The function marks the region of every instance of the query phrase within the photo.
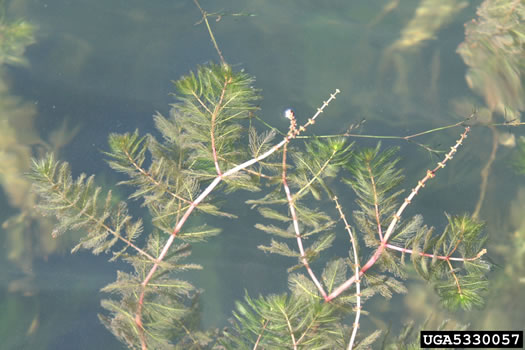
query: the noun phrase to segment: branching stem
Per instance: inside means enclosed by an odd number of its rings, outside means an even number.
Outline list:
[[[309,126],[315,123],[316,118],[321,114],[331,101],[335,99],[340,90],[336,89],[330,96],[328,100],[323,102],[322,106],[318,108],[316,113],[303,125],[291,132],[278,143],[264,153],[232,168],[222,174],[217,175],[214,179],[195,200],[192,202],[176,225],[158,257],[145,278],[141,284],[142,286],[135,316],[135,321],[139,334],[142,349],[146,350],[147,346],[142,321],[142,310],[147,286],[158,268],[160,263],[165,257],[179,232],[193,211],[217,186],[223,179],[236,173],[268,157],[280,149],[306,129]]]
[[[458,148],[460,146],[470,130],[470,127],[467,126],[461,136],[456,142],[456,143],[445,156],[443,160],[437,164],[437,166],[432,170],[427,170],[427,174],[423,179],[419,181],[417,186],[412,191],[408,197],[404,201],[394,215],[393,219],[384,235],[380,245],[376,250],[373,255],[362,268],[359,273],[359,277],[360,277],[377,262],[387,245],[389,239],[393,232],[395,227],[400,219],[402,213],[421,188],[424,187],[428,179],[435,177],[436,172],[441,168],[444,168],[448,160],[452,159]],[[330,294],[325,300],[328,302],[339,296],[343,292],[359,279],[355,275],[343,283]]]
[[[286,309],[282,308],[280,308],[280,310],[286,320],[287,326],[290,334],[292,345],[293,343],[293,349],[296,350],[297,350],[297,344],[294,333],[293,328],[291,324],[288,316],[286,312]]]
[[[81,212],[83,216],[87,217],[95,225],[100,225],[105,230],[111,234],[116,237],[127,245],[134,249],[140,254],[147,258],[151,261],[155,261],[155,258],[153,257],[145,251],[136,246],[133,242],[123,237],[118,233],[110,227],[92,215],[91,215],[84,211],[80,208],[63,193],[58,191],[62,197],[62,200],[67,203],[69,203],[69,206],[73,207]],[[50,177],[46,177],[49,183],[52,184],[55,189],[59,188],[58,184]]]
[[[208,18],[209,14],[202,8],[197,0],[194,0],[194,2],[199,9],[202,15],[202,19],[205,23],[210,36],[210,38],[219,56],[221,63],[223,66],[227,65],[225,60],[219,47],[212,31],[209,23]]]
[[[316,173],[314,174],[312,169],[309,166],[309,170],[312,172],[313,176],[308,182],[306,185],[305,185],[298,191],[292,196],[292,201],[295,202],[295,200],[299,198],[301,194],[305,191],[316,181],[317,181],[321,182],[322,180],[320,176],[332,160],[338,151],[334,149],[332,153]]]
[[[288,185],[286,177],[286,164],[287,146],[285,143],[283,150],[282,173],[282,181],[283,185],[286,195],[288,201],[290,213],[292,218],[293,224],[294,229],[300,254],[300,259],[302,263],[305,267],[312,280],[323,297],[326,300],[327,294],[313,271],[310,266],[306,257],[305,251],[303,245],[299,227],[297,215],[295,209],[294,201],[292,197],[291,192]],[[290,134],[292,133],[293,123],[291,120],[290,129]]]
[[[263,334],[269,322],[269,320],[266,320],[263,326],[261,331],[258,336],[258,337],[254,345],[253,350],[256,350],[259,344]]]
[[[388,243],[386,245],[387,248],[398,251],[404,253],[412,254],[416,254],[429,258],[441,260],[460,261],[473,261],[478,259],[485,254],[486,254],[487,250],[485,249],[481,250],[476,256],[469,258],[463,258],[447,256],[436,255],[422,252],[415,252],[411,249],[404,248]]]
[[[357,250],[357,241],[345,216],[342,208],[338,201],[338,197],[334,196],[333,199],[336,205],[336,209],[337,209],[348,233],[350,238],[354,259],[355,272],[354,275],[356,286],[356,313],[354,321],[353,328],[351,336],[347,349],[351,350],[353,347],[359,326],[359,322],[361,313],[361,293],[359,275],[360,277],[359,264],[359,260]]]
[[[137,163],[133,158],[131,154],[129,153],[127,149],[126,148],[125,153],[126,157],[128,158],[128,162],[140,173],[156,186],[159,187],[161,186],[161,183],[155,179],[152,175],[138,164]],[[164,192],[177,199],[182,202],[189,203],[187,204],[191,203],[191,201],[173,192],[168,189],[165,189]]]

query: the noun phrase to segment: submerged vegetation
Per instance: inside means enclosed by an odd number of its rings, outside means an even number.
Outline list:
[[[32,182],[22,174],[30,172],[32,156],[42,156],[51,151],[56,152],[74,135],[73,130],[68,130],[65,123],[57,130],[49,132],[48,137],[41,137],[37,124],[38,114],[36,104],[14,93],[12,81],[12,67],[27,68],[29,64],[25,56],[26,48],[36,42],[37,30],[34,25],[9,11],[10,1],[0,1],[0,185],[0,202],[2,206],[0,222],[0,244],[2,253],[0,277],[3,289],[0,307],[3,311],[0,320],[0,336],[4,341],[2,347],[18,349],[21,345],[13,334],[20,332],[27,337],[35,336],[41,320],[39,297],[40,290],[35,269],[36,262],[64,249],[64,241],[55,240],[49,235],[55,222],[52,218],[43,216],[35,210],[36,196],[31,190]]]
[[[121,259],[131,264],[133,272],[119,272],[117,280],[102,290],[116,296],[101,303],[110,312],[99,317],[116,336],[133,348],[168,348],[170,344],[183,348],[197,348],[220,344],[227,348],[261,347],[292,348],[338,348],[347,343],[350,332],[354,341],[358,318],[353,333],[343,320],[355,311],[360,315],[362,303],[377,293],[387,297],[406,290],[402,282],[405,256],[410,256],[417,273],[433,284],[445,307],[469,309],[483,304],[482,294],[488,287],[484,276],[490,266],[482,259],[484,239],[481,225],[466,216],[448,216],[448,226],[440,234],[425,225],[418,215],[401,220],[401,215],[417,194],[452,158],[467,136],[468,127],[441,161],[425,175],[404,200],[400,200],[402,175],[394,149],[359,149],[342,138],[323,140],[307,137],[302,148],[293,141],[313,125],[340,91],[336,92],[301,126],[291,112],[289,131],[281,141],[273,141],[275,135],[242,126],[255,110],[254,103],[258,97],[250,76],[224,65],[203,66],[176,82],[178,102],[173,105],[169,119],[159,114],[154,119],[162,141],[151,135],[139,136],[138,132],[110,135],[109,165],[129,179],[120,183],[135,188],[129,199],[141,199],[149,211],[154,229],[145,233],[142,220],[132,218],[125,201],[112,205],[111,192],[104,194],[94,183],[94,177],[83,175],[74,180],[67,163],[56,161],[52,155],[34,162],[31,176],[41,200],[39,208],[59,220],[53,234],[58,236],[69,230],[85,229],[87,234],[74,249],[91,249],[93,253],[112,252],[112,260]],[[289,269],[290,294],[255,298],[246,295],[244,303],[238,303],[233,331],[218,334],[197,330],[195,320],[197,290],[192,284],[177,277],[179,272],[200,267],[185,261],[189,253],[189,244],[206,240],[221,230],[207,225],[192,227],[187,220],[196,210],[208,215],[235,216],[221,210],[218,201],[239,190],[260,191],[265,182],[274,188],[261,198],[248,201],[263,217],[276,223],[258,223],[257,228],[275,236],[270,245],[258,247],[268,252],[294,258],[297,265]],[[346,257],[333,256],[323,269],[316,265],[315,260],[333,244],[340,219],[344,224],[351,253]],[[359,208],[354,214],[355,229],[348,222],[350,215],[336,198],[353,195]],[[335,178],[343,179],[350,187],[340,194],[330,183]],[[363,346],[379,336],[377,332],[359,342]],[[304,267],[307,274],[294,272]]]
[[[255,103],[259,96],[249,75],[232,69],[225,61],[210,30],[210,35],[222,61],[221,65],[207,64],[175,82],[177,99],[168,118],[158,114],[153,118],[162,140],[148,134],[140,137],[139,132],[109,135],[108,163],[113,169],[126,175],[129,179],[119,183],[135,189],[128,199],[140,199],[148,209],[153,229],[146,231],[142,219],[133,219],[124,200],[114,205],[110,191],[104,194],[95,184],[93,176],[82,175],[73,180],[68,163],[56,161],[52,154],[34,162],[31,176],[41,200],[39,207],[43,212],[57,216],[58,222],[53,234],[58,237],[67,231],[82,229],[87,232],[75,249],[91,249],[94,254],[112,252],[112,260],[121,259],[131,264],[131,272],[120,271],[116,281],[102,289],[114,297],[101,302],[108,313],[100,316],[103,323],[122,341],[132,348],[317,348],[366,347],[380,335],[379,330],[367,336],[357,335],[363,304],[376,293],[388,298],[394,293],[404,293],[405,258],[408,254],[419,276],[432,283],[445,307],[469,309],[483,304],[483,294],[487,287],[485,275],[490,265],[482,259],[485,252],[482,225],[465,215],[448,216],[448,225],[440,234],[424,224],[420,214],[402,220],[401,215],[419,192],[453,157],[471,130],[467,127],[442,160],[425,174],[404,200],[400,200],[403,176],[393,149],[360,148],[343,138],[303,138],[303,146],[297,142],[317,121],[340,92],[336,91],[302,124],[292,111],[286,112],[290,127],[282,139],[275,141],[275,132],[259,132],[249,122],[257,110]],[[219,202],[240,190],[255,192],[264,190],[265,194],[245,203],[257,209],[265,221],[257,224],[257,228],[274,236],[270,245],[258,247],[267,252],[293,258],[296,262],[289,270],[289,293],[255,298],[246,295],[244,302],[238,303],[232,330],[220,332],[201,330],[198,323],[198,291],[191,283],[178,278],[179,272],[201,267],[186,261],[191,243],[205,241],[221,230],[207,225],[193,227],[188,219],[196,210],[203,214],[235,218],[235,213],[223,212]],[[323,268],[315,261],[330,249],[340,225],[348,236],[349,256],[331,256]],[[359,209],[353,212],[354,221],[337,198],[353,196]],[[347,182],[348,188],[342,191],[331,185],[337,179]],[[344,321],[352,315],[355,319],[352,327]],[[208,15],[201,9],[209,29]]]
[[[477,114],[469,111],[460,122],[398,139],[406,140],[452,127],[462,128],[447,151],[437,151],[426,145],[416,143],[438,159],[414,175],[401,169],[397,148],[378,145],[365,147],[349,140],[352,132],[363,124],[344,125],[345,134],[314,136],[318,124],[328,123],[332,108],[345,93],[335,89],[309,118],[287,110],[288,130],[280,131],[265,122],[258,128],[260,91],[255,87],[255,77],[227,63],[212,32],[209,18],[221,19],[226,13],[208,13],[195,1],[221,63],[201,65],[175,82],[175,101],[167,116],[157,113],[153,118],[157,135],[134,132],[110,134],[105,159],[113,170],[126,178],[117,184],[127,187],[131,193],[126,200],[115,199],[114,191],[101,188],[93,175],[73,176],[70,164],[57,158],[57,147],[41,146],[38,150],[54,151],[33,159],[29,176],[34,190],[29,205],[44,214],[49,228],[49,217],[56,218],[50,237],[60,239],[72,231],[84,233],[73,252],[83,249],[123,262],[114,282],[104,287],[100,320],[121,342],[134,349],[360,349],[416,346],[417,335],[412,331],[425,325],[408,325],[400,335],[385,334],[384,329],[360,330],[372,297],[386,299],[408,291],[407,277],[417,274],[432,287],[444,310],[471,310],[484,306],[489,286],[487,275],[491,267],[487,259],[485,225],[477,220],[487,185],[482,183],[480,199],[473,214],[447,213],[442,217],[443,227],[432,228],[418,212],[418,194],[449,169],[457,152],[461,153]],[[271,241],[260,241],[259,250],[288,259],[288,291],[256,296],[246,292],[243,301],[237,301],[229,327],[221,330],[202,328],[199,298],[202,291],[182,274],[203,267],[189,257],[194,244],[210,244],[209,238],[220,235],[223,228],[193,218],[219,217],[236,221],[246,207],[253,211],[252,234],[267,233]],[[424,0],[400,37],[385,53],[383,69],[393,63],[398,75],[397,87],[408,87],[402,55],[419,49],[422,43],[432,38],[467,3],[463,1],[432,2]],[[487,92],[482,86],[494,76],[480,64],[464,59],[471,68],[467,76],[473,90]],[[483,95],[491,114],[513,108],[514,122],[523,108],[516,100],[494,102],[495,91]],[[511,71],[524,70],[517,55],[506,74],[492,73],[517,84],[509,87],[517,96],[524,96]],[[474,33],[483,31],[473,25],[467,27],[467,43],[460,51],[479,49],[471,40],[490,40]],[[510,21],[517,40],[522,36],[512,11],[499,19]],[[241,191],[251,197],[232,210],[224,203],[237,200]],[[481,24],[491,15],[486,0],[479,13]],[[404,181],[406,174],[420,177],[412,184]],[[461,327],[445,320],[439,328]],[[136,209],[132,202],[137,201],[148,211]],[[511,253],[522,259],[522,247]],[[510,39],[503,34],[498,43],[508,43]],[[333,246],[344,244],[345,255]],[[486,183],[492,160],[482,178]],[[516,242],[523,242],[523,235],[518,232]],[[247,251],[255,247],[241,247]]]
[[[515,122],[520,120],[520,112],[525,110],[525,102],[523,98],[525,91],[522,73],[525,69],[525,60],[523,56],[523,49],[525,45],[525,5],[522,1],[494,0],[492,1],[484,1],[477,10],[478,19],[466,24],[466,40],[458,47],[458,52],[469,67],[466,77],[469,86],[483,97],[488,108],[492,111],[504,116],[507,121]]]

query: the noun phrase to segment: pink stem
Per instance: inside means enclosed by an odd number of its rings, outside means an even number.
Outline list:
[[[390,244],[386,244],[387,248],[402,252],[402,253],[417,254],[421,256],[432,258],[435,258],[440,260],[463,261],[473,261],[478,259],[487,252],[486,249],[481,250],[475,257],[467,258],[462,258],[436,255],[427,253],[419,252],[415,253],[413,250],[400,247]]]
[[[460,146],[470,130],[470,127],[467,126],[460,138],[447,154],[446,154],[444,159],[432,170],[427,170],[427,174],[423,179],[419,181],[417,186],[412,191],[409,196],[405,199],[395,214],[379,246],[374,253],[374,254],[367,262],[360,271],[359,277],[363,275],[367,270],[375,264],[383,252],[388,243],[388,240],[393,232],[396,225],[400,219],[402,213],[421,188],[425,186],[426,181],[431,178],[435,177],[435,173],[440,169],[445,167],[447,161],[453,158],[453,156],[457,151],[458,147]],[[343,283],[330,294],[326,299],[327,302],[333,300],[352,285],[356,279],[355,275]]]
[[[284,139],[264,153],[230,169],[222,174],[218,174],[215,178],[188,208],[177,224],[149,272],[143,282],[141,283],[142,287],[135,316],[135,320],[139,333],[142,349],[146,350],[147,346],[144,334],[144,330],[141,317],[146,288],[149,282],[158,268],[159,264],[165,257],[180,230],[185,223],[192,212],[215,188],[224,178],[236,173],[266,158],[278,150],[306,129],[310,125],[314,124],[317,117],[322,113],[324,109],[336,96],[340,92],[339,88],[335,91],[328,100],[323,102],[322,106],[318,108],[314,116],[292,134],[288,134]]]
[[[300,254],[300,258],[308,273],[310,277],[325,300],[327,299],[327,295],[324,289],[311,268],[306,257],[301,237],[297,216],[294,205],[293,200],[286,178],[286,163],[287,145],[285,144],[283,149],[282,176],[282,180],[289,206],[289,209],[292,217],[294,229]],[[294,124],[295,120],[291,120],[289,135],[293,133]]]

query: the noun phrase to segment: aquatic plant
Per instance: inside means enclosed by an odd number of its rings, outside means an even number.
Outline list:
[[[23,334],[28,338],[34,338],[40,328],[42,316],[40,299],[42,286],[37,282],[36,266],[38,261],[45,260],[50,256],[65,251],[68,240],[56,240],[49,235],[56,221],[51,217],[45,217],[35,210],[36,194],[31,192],[32,182],[23,175],[31,169],[31,157],[42,156],[47,152],[59,153],[64,145],[68,143],[75,133],[75,129],[69,129],[66,122],[54,130],[49,130],[46,136],[39,134],[37,105],[34,101],[15,95],[16,85],[11,82],[16,75],[9,66],[28,67],[29,63],[25,55],[27,47],[35,43],[37,35],[37,27],[14,13],[9,7],[15,2],[0,1],[0,187],[0,201],[3,205],[0,223],[1,269],[4,291],[0,308],[4,310],[0,319],[0,338],[6,339],[2,346],[6,348],[20,348],[21,344],[20,338],[12,334]]]
[[[422,108],[419,101],[423,100],[425,107],[432,105],[437,109],[439,97],[438,84],[441,67],[441,60],[439,50],[435,50],[432,54],[432,59],[419,62],[420,53],[429,41],[436,39],[439,33],[467,6],[468,2],[461,0],[445,0],[441,1],[421,0],[418,4],[412,17],[402,29],[397,40],[393,41],[384,51],[378,68],[380,88],[388,85],[387,92],[394,92],[395,98],[391,103],[402,101],[402,111],[407,112],[414,109],[418,110]]]
[[[520,121],[520,111],[525,110],[523,78],[523,72],[525,68],[525,63],[523,57],[523,47],[525,43],[525,4],[521,1],[485,0],[477,9],[477,18],[466,24],[465,34],[466,40],[458,47],[458,51],[465,63],[469,67],[466,78],[470,87],[484,97],[486,104],[491,111],[498,112],[508,121]]]
[[[480,197],[472,216],[477,217],[481,210],[487,190],[488,178],[500,144],[509,147],[514,147],[516,143],[514,134],[509,132],[503,133],[497,130],[493,122],[495,113],[499,114],[505,118],[505,124],[520,125],[521,111],[525,110],[525,90],[523,84],[523,75],[525,71],[525,61],[523,57],[523,47],[525,43],[525,4],[520,1],[484,0],[477,10],[477,18],[465,24],[465,41],[459,45],[457,51],[461,56],[468,68],[465,78],[470,88],[482,96],[488,109],[489,113],[485,113],[487,121],[492,123],[492,150],[481,173]]]
[[[25,20],[19,20],[10,22],[6,20],[3,13],[0,13],[0,65],[6,64],[19,65],[28,65],[26,58],[25,60],[24,54],[26,47],[35,43],[34,33],[36,28]],[[6,9],[2,9],[2,12]]]
[[[198,348],[218,340],[210,333],[196,330],[194,302],[198,293],[190,283],[176,278],[178,272],[200,266],[181,261],[189,255],[189,245],[219,233],[220,229],[206,226],[192,227],[186,223],[194,210],[209,215],[235,216],[220,210],[217,200],[238,190],[260,191],[262,182],[274,183],[274,189],[261,198],[249,201],[266,218],[280,222],[286,227],[261,222],[256,227],[277,237],[269,246],[260,246],[263,250],[297,259],[297,265],[289,271],[291,294],[247,299],[238,305],[234,332],[222,334],[218,339],[226,347],[254,344],[297,348],[327,345],[332,348],[348,342],[343,320],[355,307],[359,316],[363,301],[378,293],[386,296],[406,290],[396,276],[403,276],[404,257],[409,254],[420,276],[433,283],[445,306],[469,308],[483,303],[480,294],[488,286],[483,276],[489,266],[482,260],[482,226],[466,216],[449,216],[447,228],[440,235],[424,225],[421,215],[401,220],[401,215],[419,191],[452,157],[467,136],[468,127],[442,161],[433,170],[429,170],[404,201],[398,202],[402,173],[397,167],[396,149],[357,149],[343,139],[306,139],[303,149],[289,144],[310,127],[339,93],[338,89],[301,127],[292,113],[288,132],[280,142],[271,143],[275,136],[272,132],[259,133],[251,126],[246,136],[242,122],[254,112],[257,92],[252,86],[253,79],[245,73],[233,71],[230,66],[209,64],[176,82],[179,101],[172,107],[170,119],[156,114],[154,121],[164,140],[160,141],[150,135],[140,136],[138,132],[109,135],[108,165],[130,178],[120,183],[136,188],[130,199],[141,198],[148,209],[155,229],[144,233],[142,219],[133,219],[124,201],[112,206],[111,192],[104,194],[94,184],[94,177],[83,175],[73,181],[68,163],[56,161],[51,153],[44,159],[34,161],[31,177],[41,198],[40,209],[57,217],[59,222],[53,233],[56,237],[69,230],[85,229],[87,233],[73,250],[90,249],[94,253],[113,252],[112,260],[121,259],[131,264],[133,272],[119,271],[117,281],[102,289],[120,297],[102,301],[109,314],[100,316],[105,325],[131,347],[165,348],[170,344]],[[334,242],[337,220],[342,220],[349,236],[350,256],[333,258],[319,274],[313,266],[315,259]],[[354,212],[356,229],[351,228],[334,188],[327,184],[327,179],[341,176],[353,192],[360,209]],[[308,204],[313,202],[332,203],[332,210],[321,210]],[[375,251],[367,260],[363,244]],[[290,272],[304,266],[307,276]],[[296,240],[297,248],[292,248],[284,239]]]
[[[274,130],[257,131],[251,122],[257,110],[255,103],[260,97],[252,76],[229,66],[217,48],[222,63],[204,65],[175,82],[177,102],[171,108],[169,117],[154,115],[154,123],[162,139],[136,132],[109,135],[108,165],[128,178],[120,183],[134,189],[128,200],[141,200],[149,214],[134,218],[126,200],[114,203],[111,192],[105,193],[95,185],[94,177],[82,174],[74,180],[68,163],[56,160],[53,153],[34,161],[30,176],[40,200],[38,206],[43,213],[56,216],[58,222],[53,232],[56,237],[73,230],[84,230],[85,234],[73,251],[88,249],[95,254],[112,253],[111,259],[129,263],[130,269],[117,273],[117,280],[101,290],[113,296],[101,302],[107,312],[99,317],[106,327],[130,348],[155,349],[249,348],[310,349],[365,348],[380,336],[379,329],[368,336],[357,334],[364,303],[377,293],[386,298],[404,292],[405,260],[408,255],[417,273],[433,286],[445,307],[469,309],[483,304],[483,293],[487,287],[483,226],[466,215],[447,215],[447,225],[440,233],[425,225],[422,216],[401,217],[420,190],[446,166],[468,136],[468,126],[434,169],[427,170],[405,199],[401,200],[403,172],[398,166],[397,149],[377,147],[361,149],[343,137],[319,138],[307,135],[341,91],[335,90],[309,119],[287,111],[289,128],[278,141]],[[263,219],[256,228],[274,236],[270,244],[259,246],[263,251],[292,258],[294,265],[289,268],[289,293],[255,297],[248,295],[237,304],[231,329],[221,331],[201,329],[199,324],[198,289],[179,277],[182,271],[201,267],[186,261],[190,253],[190,245],[220,233],[220,228],[205,225],[194,226],[189,219],[196,214],[236,218],[235,213],[224,212],[220,202],[240,190],[264,193],[258,198],[250,200],[245,204],[257,209]],[[340,231],[347,235],[348,256],[336,256],[329,249]],[[353,226],[345,203],[354,201],[358,209],[353,212]],[[321,255],[330,257],[324,267],[317,263]],[[211,33],[207,14],[202,8],[203,20]],[[339,181],[348,185],[344,190],[334,185]],[[144,226],[143,220],[151,220],[152,225]]]

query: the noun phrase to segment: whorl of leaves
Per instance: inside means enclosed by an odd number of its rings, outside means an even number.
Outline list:
[[[256,109],[257,91],[252,88],[253,79],[242,72],[233,72],[229,66],[209,64],[175,82],[177,102],[172,106],[169,117],[156,114],[153,119],[162,139],[136,132],[109,135],[108,164],[126,178],[119,182],[133,190],[128,200],[138,200],[148,209],[152,224],[146,233],[140,219],[133,221],[125,201],[115,202],[109,190],[105,195],[92,177],[82,174],[74,181],[68,163],[55,161],[53,154],[34,162],[30,176],[40,200],[38,206],[44,213],[56,216],[58,221],[54,232],[57,236],[69,230],[84,230],[85,234],[73,251],[83,248],[91,249],[93,253],[111,252],[131,265],[130,270],[118,272],[117,280],[102,289],[114,297],[101,301],[107,312],[99,318],[119,339],[131,348],[178,349],[203,349],[219,345],[228,349],[271,348],[278,349],[339,349],[347,347],[352,329],[345,323],[355,306],[378,294],[386,298],[407,291],[400,278],[405,278],[405,257],[409,254],[418,274],[432,284],[446,307],[468,309],[483,304],[482,296],[488,285],[485,276],[490,266],[482,258],[485,239],[481,225],[467,216],[447,216],[448,224],[440,234],[424,225],[422,215],[392,221],[400,205],[402,172],[398,167],[397,149],[369,148],[357,151],[345,139],[310,137],[301,145],[287,143],[286,182],[290,197],[283,193],[283,163],[275,159],[285,154],[280,151],[252,166],[229,176],[222,177],[222,173],[271,149],[274,132],[257,133],[250,124],[248,131],[243,123]],[[201,214],[236,217],[220,210],[217,197],[239,189],[259,192],[263,178],[273,187],[261,198],[246,202],[257,208],[264,220],[255,227],[273,236],[269,244],[259,246],[263,251],[278,254],[296,260],[289,270],[289,293],[255,298],[246,295],[243,303],[238,301],[231,329],[222,333],[201,331],[198,304],[199,291],[176,273],[201,266],[182,262],[190,253],[189,244],[217,235],[221,230],[207,225],[176,227],[182,218],[194,208]],[[331,258],[317,278],[311,278],[321,254],[327,254],[336,240],[336,231],[342,221],[348,234],[348,256]],[[379,259],[359,279],[359,294],[351,283],[357,265],[361,267],[374,252],[380,252]],[[347,224],[346,216],[336,197],[336,192],[345,205],[356,204],[353,224]],[[380,336],[378,331],[366,337],[358,337],[355,349],[366,348]],[[196,200],[211,183],[218,186],[197,205]],[[340,181],[350,186],[351,191],[341,192]],[[309,276],[293,271],[302,269],[308,264]],[[393,230],[387,241],[384,237],[390,223]],[[291,216],[291,207],[296,215],[297,223]],[[334,299],[326,296],[332,293],[338,294]]]
[[[42,212],[56,216],[58,221],[53,234],[58,236],[68,230],[85,230],[85,234],[73,251],[83,248],[91,249],[94,254],[113,251],[113,259],[120,256],[134,267],[132,272],[118,272],[117,280],[104,288],[104,292],[113,294],[116,298],[103,300],[102,305],[109,313],[100,316],[101,320],[117,337],[131,348],[139,348],[143,340],[153,349],[166,349],[176,347],[187,349],[204,347],[211,342],[211,334],[199,330],[198,292],[191,284],[174,276],[180,271],[200,268],[200,265],[181,263],[190,252],[188,243],[202,241],[219,233],[219,229],[204,225],[193,227],[186,225],[177,235],[178,244],[174,244],[162,261],[156,261],[174,227],[202,190],[217,174],[213,156],[212,139],[214,144],[217,161],[222,169],[226,170],[242,161],[250,159],[251,155],[241,144],[244,140],[240,122],[256,109],[253,104],[258,98],[257,91],[252,88],[253,78],[241,72],[233,72],[230,67],[209,64],[175,82],[178,102],[172,106],[169,119],[159,114],[154,116],[155,125],[162,136],[160,141],[151,135],[140,136],[139,132],[109,135],[109,166],[127,177],[118,184],[128,186],[133,190],[128,200],[140,200],[149,211],[154,229],[143,236],[142,220],[133,220],[128,211],[126,201],[115,203],[110,191],[103,195],[101,187],[95,185],[94,176],[81,175],[74,181],[68,163],[56,161],[51,153],[41,160],[35,160],[30,176],[34,183],[34,189],[40,198],[38,206]],[[255,176],[239,173],[224,179],[222,190],[227,193],[240,188],[254,191],[259,189]],[[201,213],[231,217],[235,216],[221,211],[213,202],[214,196],[209,196],[197,206]],[[265,149],[272,136],[257,137],[258,150]],[[142,283],[154,264],[160,265],[146,286]],[[136,312],[141,309],[141,330],[136,321]],[[145,287],[144,297],[140,302],[139,297]]]

